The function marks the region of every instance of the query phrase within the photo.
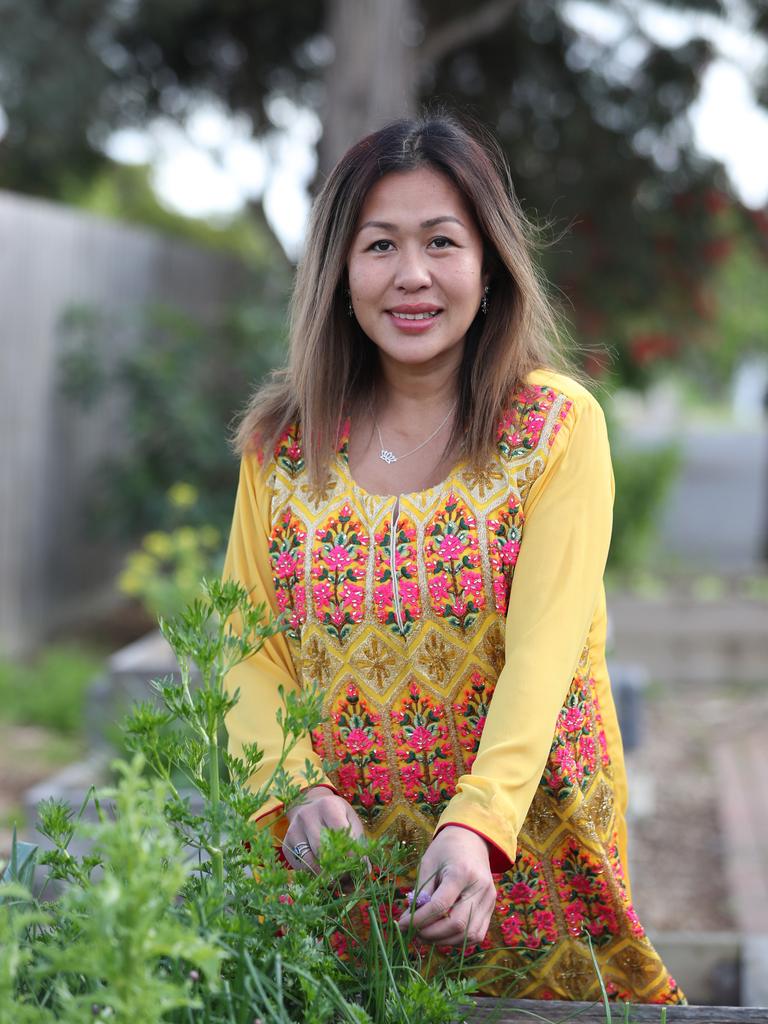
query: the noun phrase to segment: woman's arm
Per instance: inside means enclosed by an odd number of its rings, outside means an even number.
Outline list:
[[[614,485],[604,416],[598,402],[581,387],[556,438],[545,469],[533,485],[524,506],[525,526],[511,589],[505,629],[505,665],[500,673],[471,773],[458,778],[457,791],[438,822],[438,829],[453,823],[479,831],[514,861],[518,834],[537,789],[549,753],[557,718],[573,679],[601,593],[611,533]]]
[[[445,941],[457,931],[439,918],[449,903],[452,919],[465,926],[473,914],[472,932],[483,931],[491,917],[487,899],[490,871],[506,870],[515,859],[517,837],[542,777],[560,711],[573,679],[601,592],[612,524],[613,478],[604,416],[595,398],[580,388],[551,449],[546,467],[532,487],[525,504],[525,527],[510,594],[505,633],[505,664],[498,679],[472,771],[458,779],[457,790],[444,811],[420,869],[420,879],[432,878],[426,889],[433,899],[413,915],[412,923],[428,941]],[[475,832],[470,841],[460,833]]]

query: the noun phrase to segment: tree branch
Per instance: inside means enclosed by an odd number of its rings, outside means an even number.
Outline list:
[[[432,33],[419,48],[418,62],[428,65],[436,63],[449,53],[460,46],[479,38],[489,35],[502,25],[512,12],[518,0],[490,0],[468,14],[457,17]]]

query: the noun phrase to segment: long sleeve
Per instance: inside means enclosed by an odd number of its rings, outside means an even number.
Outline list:
[[[225,686],[230,693],[239,688],[239,701],[227,717],[230,754],[241,757],[244,742],[257,742],[264,753],[260,766],[248,782],[255,788],[268,778],[278,762],[282,746],[282,731],[276,720],[277,710],[283,706],[277,688],[282,685],[286,694],[297,690],[299,685],[285,635],[279,633],[266,641],[260,651],[235,667],[226,675]],[[273,613],[278,612],[269,557],[269,498],[266,482],[254,456],[245,456],[241,463],[239,483],[223,573],[224,578],[238,580],[250,593],[254,605],[264,602]],[[314,752],[307,735],[296,745],[286,759],[285,768],[294,781],[302,783],[307,759],[320,773],[323,784],[331,785],[323,774],[320,760]],[[282,805],[271,797],[257,816],[268,824]]]
[[[557,718],[573,679],[599,601],[612,524],[613,478],[604,416],[598,402],[579,386],[570,410],[554,442],[545,468],[532,486],[524,506],[525,527],[511,588],[505,631],[505,662],[496,686],[472,771],[458,779],[457,790],[437,824],[439,829],[451,824],[469,828],[483,835],[514,861],[517,837],[541,779],[552,742]]]

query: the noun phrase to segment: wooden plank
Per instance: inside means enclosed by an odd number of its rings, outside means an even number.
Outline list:
[[[740,930],[754,934],[768,934],[768,872],[764,831],[765,823],[761,818],[759,802],[765,798],[761,788],[768,782],[768,766],[764,754],[742,741],[739,745],[729,742],[715,745],[714,752],[720,818],[725,845],[724,858],[738,926]]]
[[[532,1024],[606,1024],[606,1014],[602,1003],[492,999],[478,997],[475,1008],[468,1010],[462,1021],[466,1024]],[[611,1003],[612,1024],[661,1024],[665,1013],[667,1024],[744,1024],[768,1024],[768,1008],[691,1006],[667,1006],[634,1004],[626,1008],[621,1004]]]

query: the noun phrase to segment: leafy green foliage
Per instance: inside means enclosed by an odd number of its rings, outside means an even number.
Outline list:
[[[316,778],[309,765],[301,783],[288,778],[281,762],[307,730],[318,725],[322,695],[312,690],[285,696],[282,714],[283,758],[268,780],[253,791],[247,784],[262,756],[254,743],[235,759],[219,749],[224,718],[239,698],[222,687],[226,671],[255,652],[278,628],[236,583],[205,582],[204,597],[161,626],[179,661],[179,675],[154,682],[158,700],[137,705],[126,722],[126,743],[134,752],[130,762],[116,762],[117,785],[90,796],[76,813],[59,800],[40,805],[40,829],[51,845],[37,860],[64,889],[52,903],[30,892],[30,876],[0,883],[0,1018],[32,1024],[80,1024],[85,1018],[124,1024],[237,1024],[258,1019],[276,1024],[411,1024],[439,1024],[459,1017],[472,983],[427,969],[428,982],[398,928],[381,926],[371,912],[371,941],[360,943],[361,904],[382,909],[382,922],[393,920],[396,876],[414,867],[410,853],[383,840],[356,840],[344,832],[325,832],[319,852],[320,873],[290,871],[276,858],[270,831],[255,829],[251,820],[271,795],[291,806]],[[91,844],[85,855],[72,852],[73,843],[87,838]],[[339,958],[333,942],[347,942],[352,956]],[[187,785],[178,786],[177,769]]]
[[[604,0],[597,13],[609,29],[606,37],[574,28],[567,6],[552,0],[524,0],[510,5],[507,16],[483,29],[488,3],[468,9],[462,0],[412,0],[405,8],[402,46],[410,48],[415,73],[411,106],[447,96],[454,107],[471,112],[496,132],[509,158],[516,187],[527,211],[565,237],[542,254],[549,274],[571,310],[578,337],[593,348],[584,361],[590,371],[611,369],[620,380],[642,385],[648,377],[647,337],[665,337],[670,359],[695,342],[696,327],[705,317],[713,269],[710,257],[721,236],[713,197],[728,190],[724,170],[695,151],[686,120],[717,50],[709,36],[694,35],[679,44],[666,45],[653,38],[626,4]],[[0,0],[0,99],[8,118],[8,131],[0,143],[0,186],[64,198],[91,193],[93,202],[133,209],[146,223],[146,206],[136,182],[122,180],[144,172],[107,170],[100,147],[114,128],[147,126],[156,115],[182,121],[204,100],[252,121],[254,136],[269,139],[277,126],[272,101],[281,96],[320,112],[334,47],[332,8],[291,0],[285,2],[144,0],[118,5],[101,0],[69,0],[68,4]],[[732,14],[720,0],[667,0],[666,6],[720,18],[725,32]],[[745,31],[759,33],[767,20],[763,0],[745,0],[739,11]],[[375,80],[362,65],[358,82],[348,82],[348,93],[363,106]],[[345,109],[331,109],[323,117],[344,119]],[[762,98],[768,91],[759,81],[754,92]]]
[[[647,558],[650,545],[657,532],[659,515],[664,500],[679,470],[680,454],[676,444],[667,445],[647,450],[617,446],[612,453],[615,482],[614,519],[608,566],[610,572],[623,576],[643,565]]]
[[[70,644],[53,644],[43,650],[37,658],[29,663],[7,660],[0,661],[0,720],[18,724],[40,726],[71,735],[76,734],[82,729],[87,691],[102,666],[102,661],[96,654]]]
[[[118,402],[122,412],[121,431],[131,442],[104,463],[95,481],[90,526],[97,531],[126,538],[175,527],[176,512],[167,501],[168,491],[180,480],[194,488],[199,497],[187,510],[186,526],[212,526],[224,532],[231,518],[231,496],[236,485],[237,464],[227,444],[228,430],[237,408],[245,404],[252,384],[279,360],[283,336],[282,306],[286,283],[274,277],[262,277],[252,283],[256,300],[229,309],[212,323],[203,324],[177,310],[154,308],[132,316],[109,315],[92,308],[71,308],[62,323],[64,353],[61,364],[61,386],[65,395],[87,411],[100,401]]]
[[[224,555],[222,534],[210,525],[193,526],[185,523],[185,512],[196,505],[199,497],[196,489],[187,484],[177,483],[167,493],[167,504],[172,518],[176,514],[178,525],[166,531],[152,531],[143,538],[140,548],[127,556],[124,569],[117,582],[121,592],[140,600],[146,611],[153,616],[170,617],[177,614],[197,596],[202,596],[200,579],[217,574],[222,568]]]

